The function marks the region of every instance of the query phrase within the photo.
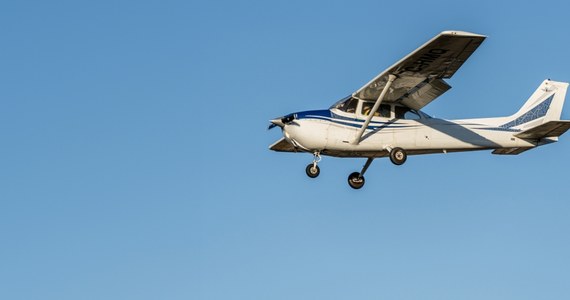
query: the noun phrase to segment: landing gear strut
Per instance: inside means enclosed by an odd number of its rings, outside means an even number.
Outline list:
[[[364,174],[374,159],[375,158],[368,158],[366,162],[361,171],[362,172],[354,172],[349,175],[348,180],[348,184],[354,189],[361,189],[365,182]]]
[[[315,153],[314,151],[314,157],[313,162],[307,165],[306,170],[306,174],[311,178],[316,178],[320,173],[320,169],[317,164],[319,163],[321,159],[320,152],[316,151]]]

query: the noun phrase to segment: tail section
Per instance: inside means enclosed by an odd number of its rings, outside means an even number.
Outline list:
[[[545,123],[540,125],[521,132],[514,135],[520,138],[527,139],[540,140],[544,138],[551,138],[552,141],[556,141],[559,136],[563,134],[570,129],[570,121],[549,121]]]
[[[508,119],[510,120],[499,127],[504,128],[508,128],[526,130],[534,128],[552,121],[559,121],[565,99],[567,89],[569,84],[564,82],[558,82],[549,80],[545,80],[531,96],[518,112],[513,115]]]
[[[505,124],[498,126],[505,129],[512,129],[517,132],[514,136],[522,139],[534,141],[538,147],[539,146],[559,141],[558,137],[570,129],[570,120],[560,120],[567,90],[569,83],[545,80],[531,96],[519,111],[510,117],[502,119]],[[534,147],[514,147],[512,148],[500,148],[493,151],[493,154],[509,155],[517,155]]]

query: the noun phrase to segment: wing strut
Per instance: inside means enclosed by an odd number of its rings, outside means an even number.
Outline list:
[[[366,120],[362,126],[359,130],[352,144],[357,146],[360,142],[363,134],[365,130],[368,126],[372,118],[380,106],[388,90],[393,82],[396,78],[396,76],[392,74],[390,74],[387,82],[375,103],[368,116]]]

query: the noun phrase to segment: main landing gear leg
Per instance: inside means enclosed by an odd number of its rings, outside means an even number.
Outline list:
[[[306,174],[311,178],[316,178],[320,173],[320,169],[318,166],[318,161],[319,163],[321,159],[320,152],[318,151],[313,152],[314,156],[313,162],[306,166]]]
[[[348,180],[349,185],[354,189],[361,189],[365,182],[364,174],[374,159],[374,158],[370,157],[372,158],[368,158],[360,173],[358,172],[354,172],[349,175]]]

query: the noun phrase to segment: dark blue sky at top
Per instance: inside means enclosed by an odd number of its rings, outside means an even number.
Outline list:
[[[269,119],[296,111],[324,108],[362,86],[388,66],[443,30],[462,30],[488,35],[486,41],[449,82],[454,88],[425,108],[426,113],[443,118],[489,117],[513,114],[545,78],[570,82],[568,3],[556,2],[473,1],[397,2],[359,1],[240,1],[22,1],[0,4],[0,28],[2,47],[0,62],[0,128],[2,143],[0,150],[0,299],[501,299],[563,299],[570,291],[570,228],[567,174],[570,136],[563,136],[560,142],[512,157],[496,156],[483,152],[412,157],[400,168],[383,159],[375,161],[367,173],[367,185],[360,191],[351,190],[345,182],[348,174],[361,168],[363,159],[323,158],[320,177],[311,180],[303,172],[312,155],[273,153],[266,148],[281,136],[278,130],[266,131]],[[570,119],[567,107],[562,118]]]

